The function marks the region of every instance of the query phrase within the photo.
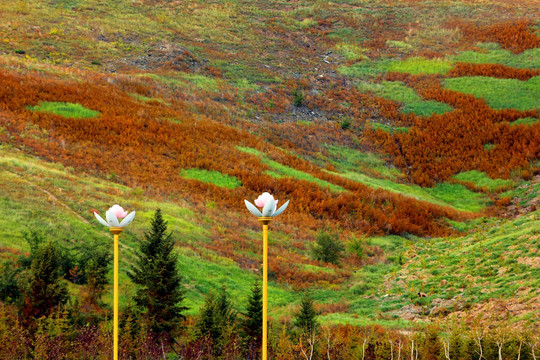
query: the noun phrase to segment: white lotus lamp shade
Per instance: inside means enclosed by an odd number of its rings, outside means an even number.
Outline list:
[[[94,214],[97,220],[103,225],[109,227],[122,227],[122,228],[127,226],[134,220],[136,212],[134,211],[128,214],[128,212],[124,210],[120,205],[114,204],[106,213],[106,220],[101,217],[98,213],[94,211]],[[117,219],[123,219],[121,222]]]
[[[248,201],[244,200],[247,208],[252,214],[258,217],[274,217],[280,214],[288,207],[289,201],[288,201],[278,209],[277,206],[278,200],[275,200],[273,196],[267,192],[263,192],[255,201],[255,205]],[[262,208],[262,211],[256,207]]]

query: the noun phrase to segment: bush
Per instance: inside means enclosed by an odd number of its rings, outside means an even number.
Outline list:
[[[352,123],[350,118],[349,117],[345,117],[341,119],[340,125],[343,130],[346,130],[350,128],[351,124]]]
[[[357,259],[362,259],[365,255],[365,248],[366,242],[364,238],[352,238],[348,244],[347,243],[347,248],[350,253],[357,256],[359,258]]]
[[[293,102],[296,107],[300,107],[302,104],[305,97],[304,92],[303,93],[302,89],[296,88],[293,92]]]
[[[335,264],[339,264],[342,254],[344,247],[339,240],[338,234],[325,231],[318,233],[316,243],[312,249],[313,257],[317,260]]]

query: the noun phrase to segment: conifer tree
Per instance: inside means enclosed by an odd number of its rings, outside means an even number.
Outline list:
[[[157,209],[151,223],[151,230],[145,234],[140,246],[135,264],[128,275],[134,283],[140,286],[134,298],[135,302],[139,308],[143,309],[143,315],[147,320],[153,332],[170,334],[179,328],[181,320],[186,317],[182,314],[187,308],[181,304],[185,297],[185,291],[182,284],[183,279],[177,266],[177,255],[173,252],[174,244],[172,233],[167,233],[167,223],[163,218],[161,210]]]
[[[221,290],[217,295],[213,292],[208,293],[203,306],[200,311],[200,316],[196,326],[198,338],[205,338],[210,341],[213,356],[217,357],[221,356],[225,348],[230,345],[232,340],[238,336],[236,332],[236,315],[226,291],[226,287],[222,286]]]
[[[8,303],[9,302],[16,302],[21,298],[21,293],[19,285],[17,281],[17,276],[21,270],[15,267],[12,261],[7,261],[0,265],[0,301]]]
[[[247,336],[250,343],[255,342],[254,346],[260,347],[262,340],[262,304],[262,290],[260,285],[258,282],[254,282],[252,289],[252,292],[249,298],[249,302],[247,308],[246,320],[244,322],[244,330]]]
[[[68,293],[66,283],[62,281],[61,256],[59,249],[54,242],[49,240],[46,244],[40,247],[35,252],[30,269],[31,272],[29,285],[25,292],[24,299],[22,306],[23,315],[29,320],[32,318],[38,318],[42,316],[47,316],[58,306],[67,302],[68,298]]]
[[[296,315],[294,324],[306,334],[311,335],[316,329],[318,324],[316,319],[317,315],[314,306],[313,300],[308,293],[305,293],[301,300],[301,306],[299,311]]]
[[[200,336],[210,336],[215,344],[219,343],[223,335],[234,326],[236,315],[233,309],[227,294],[225,286],[222,286],[221,290],[217,296],[212,292],[207,295],[205,299],[205,303],[201,309],[201,314],[197,326]]]
[[[226,287],[227,286],[223,285],[219,294],[216,300],[215,306],[216,310],[217,322],[220,327],[224,328],[233,324],[235,316],[235,314],[228,296],[226,291]]]
[[[221,335],[221,330],[218,324],[215,293],[211,292],[206,295],[204,304],[200,310],[200,316],[196,326],[197,328],[198,334],[200,337],[204,337],[208,336],[215,344]]]
[[[107,284],[107,280],[106,273],[109,267],[100,262],[100,258],[95,259],[90,259],[87,263],[85,269],[85,274],[87,283],[88,293],[89,291],[88,298],[90,304],[96,305],[100,302],[102,293],[104,292],[105,286]]]

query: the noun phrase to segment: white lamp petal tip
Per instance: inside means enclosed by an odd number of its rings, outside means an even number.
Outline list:
[[[122,220],[119,225],[121,227],[125,227],[127,226],[134,220],[136,212],[134,211],[133,211]]]
[[[96,212],[94,212],[94,214],[97,220],[103,225],[109,227],[110,225]]]
[[[272,216],[274,217],[279,215],[284,212],[288,205],[290,200],[286,200],[288,201],[284,203],[286,204],[283,204],[277,211],[276,210]]]
[[[262,217],[263,216],[260,210],[254,205],[248,201],[246,200],[244,200],[247,208],[252,214],[258,217]]]

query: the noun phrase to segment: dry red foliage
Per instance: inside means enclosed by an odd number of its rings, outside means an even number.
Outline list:
[[[350,116],[353,121],[352,128],[362,128],[367,118],[381,118],[392,119],[392,122],[398,126],[408,126],[414,122],[417,117],[413,114],[404,114],[400,112],[400,105],[394,101],[366,93],[362,93],[355,88],[349,87],[342,85],[337,85],[329,88],[324,94],[316,96],[311,95],[306,97],[306,104],[310,107],[324,110],[331,113]]]
[[[241,254],[259,252],[259,247],[237,229],[257,226],[248,216],[237,217],[236,212],[245,213],[243,199],[253,199],[263,191],[279,194],[279,199],[292,199],[293,204],[275,228],[287,233],[295,233],[297,240],[292,246],[303,250],[311,232],[331,223],[338,224],[341,228],[354,233],[409,233],[418,235],[441,236],[455,233],[443,219],[463,220],[473,216],[381,190],[375,190],[359,183],[329,173],[309,162],[287,153],[251,134],[214,121],[206,117],[190,113],[182,101],[172,99],[172,107],[156,102],[141,103],[127,94],[144,90],[139,85],[124,81],[118,87],[116,81],[98,80],[81,84],[0,72],[0,80],[3,85],[0,91],[0,126],[5,129],[0,135],[0,141],[23,147],[37,156],[104,177],[114,174],[117,180],[129,186],[144,189],[149,196],[173,198],[178,197],[186,198],[205,214],[211,212],[203,205],[209,200],[216,202],[219,212],[213,215],[227,231],[216,229],[216,238],[206,248],[234,260],[245,269],[259,268],[254,259]],[[350,275],[343,269],[331,273],[321,273],[290,265],[288,260],[294,258],[297,263],[312,263],[309,259],[293,254],[290,245],[275,246],[275,258],[288,259],[271,264],[273,276],[279,281],[302,287],[301,281],[324,283],[339,283]],[[338,193],[320,187],[310,182],[286,177],[277,179],[263,173],[269,168],[257,157],[237,150],[236,145],[257,148],[276,161],[342,187],[345,191]],[[102,113],[99,117],[87,119],[73,119],[52,114],[32,112],[26,108],[41,101],[56,101],[78,103]],[[243,185],[235,189],[227,189],[195,180],[188,180],[180,177],[180,170],[186,168],[199,168],[218,171],[239,178]],[[395,104],[371,99],[374,110],[394,114]],[[298,235],[298,228],[306,230],[307,236]],[[224,211],[233,214],[230,219],[222,217]]]
[[[484,100],[469,95],[441,88],[438,77],[432,76],[413,76],[405,74],[388,74],[386,78],[393,81],[400,80],[411,86],[425,99],[440,101],[450,105],[455,109],[450,112],[425,119],[418,118],[407,133],[390,134],[380,130],[374,131],[366,131],[367,136],[393,157],[394,164],[404,170],[413,181],[421,185],[429,186],[448,179],[453,175],[462,171],[475,170],[485,171],[492,177],[508,178],[514,170],[521,169],[519,175],[526,177],[532,173],[530,162],[540,156],[540,126],[536,124],[531,126],[509,126],[511,122],[523,117],[538,117],[538,111],[496,110],[489,107]],[[495,147],[491,149],[486,148],[487,143]]]
[[[272,87],[265,92],[253,94],[250,98],[249,101],[254,104],[262,110],[266,111],[270,113],[284,113],[290,106],[291,101],[290,100],[289,90],[285,88],[276,87]]]
[[[455,64],[454,68],[447,74],[447,77],[479,76],[499,78],[518,79],[524,81],[526,81],[533,77],[540,75],[540,69],[517,69],[498,64],[476,64],[459,62]]]
[[[178,104],[175,111],[157,102],[141,104],[109,84],[104,83],[80,85],[3,73],[0,77],[4,85],[0,92],[0,108],[9,115],[1,121],[11,142],[23,144],[42,157],[101,174],[115,173],[124,184],[145,189],[150,194],[187,194],[194,199],[210,198],[229,208],[243,209],[242,201],[247,194],[250,198],[263,191],[270,191],[295,200],[296,206],[291,210],[289,219],[294,223],[299,213],[309,214],[311,220],[306,223],[315,229],[318,221],[338,221],[346,228],[367,232],[414,233],[420,235],[446,235],[453,231],[435,219],[443,217],[459,218],[463,216],[453,211],[379,190],[374,190],[358,183],[328,173],[310,163],[269,146],[260,148],[277,161],[343,187],[349,191],[337,194],[308,182],[289,178],[276,179],[262,173],[268,168],[255,157],[234,149],[238,145],[256,147],[262,142],[257,137],[203,117],[194,117]],[[101,111],[101,117],[89,119],[72,119],[50,114],[32,112],[24,108],[40,101],[62,101],[80,103],[89,108]],[[232,190],[181,178],[178,171],[183,168],[199,168],[219,171],[238,178],[244,183],[242,187]],[[48,141],[24,136],[28,121],[49,133]],[[181,123],[169,122],[166,118],[177,118]]]
[[[463,33],[466,40],[473,44],[479,42],[497,42],[504,48],[509,50],[517,54],[529,49],[540,47],[540,39],[533,29],[534,24],[531,20],[525,19],[523,20],[502,22],[489,25],[479,25],[472,23],[467,23],[459,21],[455,21],[452,25],[460,28]]]

